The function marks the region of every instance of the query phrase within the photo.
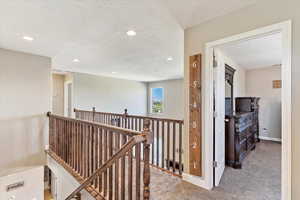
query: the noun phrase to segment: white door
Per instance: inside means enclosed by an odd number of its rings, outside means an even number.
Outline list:
[[[225,166],[225,121],[224,123],[225,117],[225,64],[222,58],[221,54],[222,53],[215,49],[215,55],[216,63],[214,69],[214,96],[215,116],[214,120],[215,124],[215,136],[214,134],[215,148],[214,154],[215,161],[214,170],[215,186],[218,186],[224,172]]]

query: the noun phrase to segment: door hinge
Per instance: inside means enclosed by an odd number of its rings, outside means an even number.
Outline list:
[[[214,110],[213,116],[215,119],[218,115],[219,114],[215,111]]]
[[[218,165],[217,161],[213,161],[213,167],[216,168],[218,167]]]

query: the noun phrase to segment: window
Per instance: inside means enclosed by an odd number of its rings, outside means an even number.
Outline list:
[[[151,88],[151,113],[162,113],[163,111],[163,88]]]

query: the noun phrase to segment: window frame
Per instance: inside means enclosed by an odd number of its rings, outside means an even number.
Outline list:
[[[160,115],[158,114],[163,114],[165,110],[165,104],[164,106],[165,102],[165,93],[164,93],[165,91],[163,87],[151,87],[150,90],[150,113],[152,114],[156,114]],[[152,99],[153,95],[153,89],[162,89],[162,112],[153,112],[153,105],[152,101],[153,97]]]

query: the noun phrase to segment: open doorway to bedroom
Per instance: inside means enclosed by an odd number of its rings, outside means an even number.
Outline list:
[[[262,195],[266,195],[266,199],[281,200],[281,99],[281,72],[282,56],[281,33],[276,33],[230,45],[223,45],[214,49],[215,58],[214,75],[214,106],[216,114],[214,118],[215,133],[214,137],[215,145],[215,185],[225,190],[231,191],[235,189],[237,194],[246,192],[248,197],[250,196],[254,199],[259,199]],[[223,174],[216,172],[218,170],[218,158],[222,156],[225,160],[223,177],[216,177]],[[222,140],[218,139],[222,136]]]
[[[212,147],[206,147],[207,160],[206,165],[208,179],[207,184],[215,190],[220,190],[226,193],[230,193],[250,199],[258,199],[262,197],[266,199],[289,199],[291,179],[290,174],[291,152],[290,145],[291,126],[290,122],[291,112],[291,87],[290,83],[291,69],[291,25],[289,21],[208,43],[206,47],[207,67],[205,74],[205,84],[206,88],[205,103],[210,108],[204,115],[206,123],[211,123],[213,127],[205,126],[205,142],[212,144]],[[207,133],[213,133],[211,137]],[[213,166],[209,163],[210,159]]]

